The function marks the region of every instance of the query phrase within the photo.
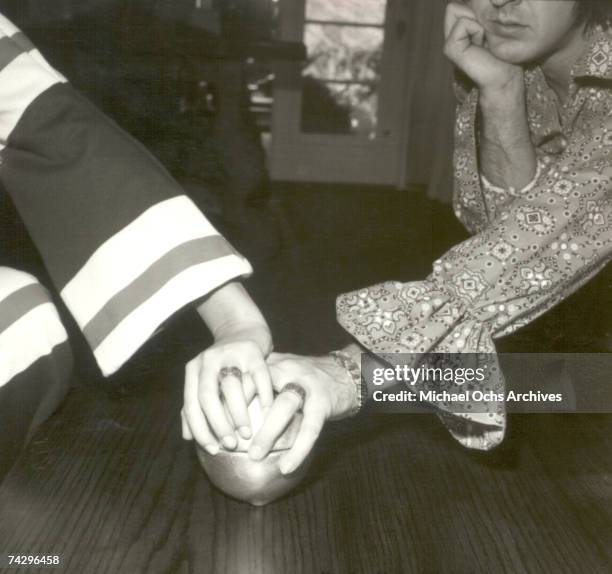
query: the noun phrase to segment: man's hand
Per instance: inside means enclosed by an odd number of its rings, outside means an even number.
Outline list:
[[[279,394],[266,416],[262,426],[253,439],[249,454],[255,461],[264,458],[272,448],[300,407],[300,399],[293,393],[281,393],[283,387],[289,383],[296,383],[304,389],[306,393],[303,409],[303,419],[295,441],[291,449],[280,460],[280,469],[283,474],[290,474],[304,461],[313,447],[326,421],[344,418],[354,411],[359,399],[357,390],[349,373],[344,369],[330,356],[312,357],[272,353],[268,360],[268,364],[274,387]]]
[[[247,406],[256,392],[263,407],[271,405],[273,398],[272,384],[265,360],[272,349],[272,338],[265,320],[242,286],[232,282],[214,293],[199,307],[198,311],[214,335],[215,343],[187,364],[185,373],[184,406],[182,412],[183,439],[194,439],[211,454],[218,453],[220,440],[225,448],[234,449],[237,445],[236,430],[244,440],[251,438],[252,433]],[[239,368],[238,376],[230,374],[220,379],[221,370]]]
[[[445,18],[445,43],[444,52],[451,62],[470,78],[476,85],[482,94],[493,97],[508,94],[509,88],[521,88],[523,81],[523,68],[505,62],[497,58],[487,50],[485,30],[477,19],[473,10],[463,3],[452,2],[447,6]]]
[[[445,22],[445,55],[476,84],[479,94],[480,132],[478,153],[481,174],[494,185],[507,189],[522,189],[532,181],[537,172],[537,159],[530,135],[527,118],[524,73],[522,67],[505,62],[496,57],[487,49],[485,29],[476,18],[475,13],[465,4],[453,2],[447,6]]]

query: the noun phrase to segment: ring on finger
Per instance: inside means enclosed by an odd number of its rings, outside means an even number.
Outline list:
[[[300,403],[298,408],[301,409],[304,405],[306,398],[306,390],[300,385],[298,383],[290,382],[283,387],[280,392],[281,394],[286,392],[291,393],[295,395],[299,398]]]
[[[220,382],[227,377],[234,377],[238,379],[238,380],[242,382],[243,373],[240,368],[234,366],[229,367],[222,367],[219,372],[218,377],[219,382]]]

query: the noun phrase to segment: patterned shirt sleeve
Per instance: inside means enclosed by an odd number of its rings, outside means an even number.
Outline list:
[[[165,170],[146,150],[73,89],[62,76],[50,67],[26,37],[7,20],[0,16],[0,181],[14,202],[44,260],[54,283],[91,347],[102,371],[107,375],[117,370],[175,311],[233,279],[251,273],[251,267],[218,233]]]
[[[476,234],[453,248],[434,263],[433,273],[423,281],[406,283],[390,282],[339,296],[337,304],[339,321],[360,343],[374,353],[494,353],[493,339],[510,333],[531,321],[570,295],[602,269],[612,257],[612,115],[587,114],[560,156],[542,170],[531,189],[511,196],[493,208],[485,205],[477,169],[474,127],[468,116],[474,111],[474,100],[468,98],[458,116],[458,130],[465,140],[456,157],[459,182],[467,196],[460,197],[456,207]],[[486,416],[452,417],[439,405],[451,431],[466,445],[477,448],[491,448],[502,439],[505,420],[502,405],[492,404]],[[491,423],[499,428],[497,433],[479,430],[474,423]]]

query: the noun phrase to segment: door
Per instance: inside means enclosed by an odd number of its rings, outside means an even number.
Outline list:
[[[407,38],[404,13],[406,3],[402,0],[280,0],[280,33],[283,40],[304,41],[309,56],[304,64],[286,63],[276,65],[270,161],[270,173],[274,180],[377,184],[398,186],[402,183],[406,162],[405,138],[405,90]]]

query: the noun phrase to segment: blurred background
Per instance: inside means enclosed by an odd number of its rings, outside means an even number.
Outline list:
[[[450,198],[453,100],[449,67],[441,54],[444,3],[425,0],[145,0],[1,0],[0,10],[27,32],[49,60],[79,88],[134,135],[146,144],[189,189],[204,185],[218,204],[267,194],[269,182],[311,182],[368,185],[407,190],[422,189],[430,196],[447,202]]]
[[[280,349],[308,353],[326,352],[347,342],[347,336],[335,321],[334,304],[337,294],[388,279],[406,281],[425,278],[434,259],[466,235],[450,209],[452,174],[451,164],[454,103],[451,68],[442,56],[444,3],[427,0],[37,0],[0,0],[0,11],[16,23],[74,85],[156,155],[232,244],[250,259],[256,272],[246,285],[266,315]],[[6,264],[45,274],[11,205],[2,205],[0,240],[17,259]],[[199,322],[186,329],[177,328],[164,344],[169,353],[155,362],[146,356],[127,367],[141,373],[171,359],[203,335]],[[77,355],[87,364],[89,354],[83,342]],[[73,341],[80,341],[78,330],[73,326]],[[89,373],[97,372],[89,359]],[[4,193],[0,202],[11,204]],[[155,341],[143,353],[156,348]]]

